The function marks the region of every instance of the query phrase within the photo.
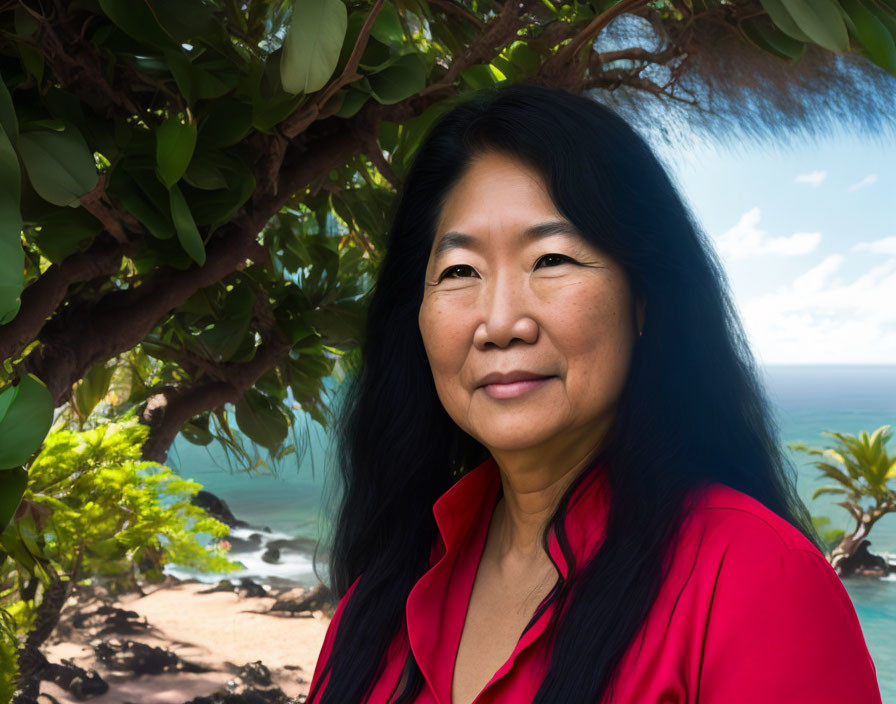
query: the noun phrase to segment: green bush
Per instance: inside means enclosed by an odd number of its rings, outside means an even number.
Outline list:
[[[18,672],[16,652],[18,647],[18,642],[8,617],[3,618],[4,614],[0,609],[0,704],[8,704],[12,699],[16,688],[15,684]]]
[[[114,592],[136,587],[138,576],[150,582],[161,581],[164,564],[175,563],[207,572],[227,572],[244,567],[228,559],[225,550],[214,542],[204,547],[198,536],[205,533],[216,541],[227,535],[229,528],[189,501],[202,487],[199,483],[178,477],[168,466],[140,460],[141,447],[150,429],[133,417],[80,432],[64,429],[52,430],[28,470],[28,485],[17,517],[0,537],[0,545],[15,559],[0,566],[0,606],[6,603],[20,633],[28,630],[36,607],[33,598],[23,597],[22,590],[36,575],[45,586],[49,581],[47,562],[51,570],[81,582],[101,575]]]

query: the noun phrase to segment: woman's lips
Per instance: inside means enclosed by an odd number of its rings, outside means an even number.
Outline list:
[[[481,387],[489,396],[498,399],[512,398],[517,397],[544,386],[546,383],[555,378],[553,376],[536,379],[525,380],[502,384],[498,383],[487,384]]]

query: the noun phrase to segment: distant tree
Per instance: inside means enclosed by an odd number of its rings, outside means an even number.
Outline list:
[[[468,0],[245,0],[0,0],[0,358],[4,359],[0,383],[12,384],[28,371],[45,384],[56,407],[69,404],[82,425],[94,407],[113,417],[134,406],[151,429],[142,456],[162,463],[177,432],[199,444],[233,439],[225,408],[232,403],[240,431],[279,458],[293,420],[292,400],[320,424],[328,422],[323,379],[349,371],[362,334],[367,295],[382,252],[391,208],[422,135],[435,118],[471,90],[503,81],[538,81],[609,102],[636,124],[668,140],[680,140],[684,124],[723,140],[817,133],[839,123],[872,132],[894,124],[896,5],[892,0],[598,0],[583,2]]]
[[[821,433],[835,439],[837,445],[832,448],[811,448],[802,443],[788,443],[790,448],[826,459],[811,462],[824,476],[834,481],[836,485],[820,487],[812,494],[812,499],[827,494],[836,494],[846,496],[844,500],[835,504],[846,509],[855,521],[855,528],[842,536],[828,557],[833,567],[841,576],[845,576],[855,569],[853,558],[863,546],[876,522],[888,513],[896,511],[896,488],[889,486],[888,482],[896,477],[896,455],[891,456],[885,447],[892,435],[889,425],[883,425],[870,435],[864,430],[857,436],[843,433],[826,431]],[[865,506],[861,505],[867,500],[871,502]]]

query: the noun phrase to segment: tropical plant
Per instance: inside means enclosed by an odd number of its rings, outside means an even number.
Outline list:
[[[835,439],[835,446],[827,448],[811,448],[803,443],[788,443],[790,448],[823,458],[810,463],[821,470],[823,477],[833,480],[834,484],[820,487],[813,492],[812,499],[828,494],[841,495],[845,499],[835,504],[846,509],[855,521],[855,528],[850,532],[844,534],[828,556],[832,565],[841,575],[845,572],[843,568],[844,562],[854,555],[868,537],[873,526],[885,515],[896,510],[896,488],[889,486],[887,482],[896,477],[896,455],[891,456],[885,448],[892,435],[889,425],[884,425],[872,432],[862,431],[858,436],[839,432],[825,431],[821,434]]]
[[[830,528],[831,520],[828,516],[816,516],[811,516],[813,524],[824,541],[827,548],[827,553],[830,554],[837,545],[839,545],[845,534],[844,529]]]
[[[0,603],[14,622],[16,633],[25,637],[19,660],[21,687],[39,682],[41,659],[34,653],[52,632],[71,585],[98,580],[113,594],[141,588],[138,579],[153,582],[162,580],[164,564],[175,563],[203,571],[224,572],[244,567],[229,560],[220,545],[203,546],[198,536],[204,534],[218,540],[229,533],[229,528],[189,501],[202,485],[179,477],[167,467],[140,459],[141,447],[150,430],[132,414],[128,418],[80,432],[58,427],[50,432],[28,469],[26,490],[15,517],[0,537],[0,545],[10,558],[0,565]]]
[[[17,649],[17,640],[13,620],[0,608],[0,704],[7,704],[11,701],[15,691],[18,678]]]
[[[823,129],[835,120],[877,130],[895,119],[886,97],[894,88],[896,16],[893,0],[601,0],[571,3],[422,0],[249,0],[237,3],[223,0],[8,0],[0,3],[0,177],[0,358],[6,360],[0,378],[14,379],[29,371],[48,386],[55,406],[72,404],[82,418],[123,355],[136,348],[165,367],[155,384],[135,378],[129,389],[150,429],[143,458],[163,462],[177,432],[202,442],[228,437],[227,429],[209,430],[210,418],[232,403],[240,430],[261,446],[280,453],[293,417],[289,395],[317,422],[326,424],[323,378],[352,368],[347,354],[361,342],[366,296],[384,244],[391,206],[420,140],[433,120],[459,96],[502,81],[536,80],[577,92],[594,91],[644,128],[673,139],[682,121],[727,138]]]

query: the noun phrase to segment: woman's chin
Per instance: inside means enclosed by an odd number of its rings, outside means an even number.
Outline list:
[[[545,427],[542,423],[529,429],[524,427],[516,428],[512,433],[496,431],[492,433],[479,428],[478,439],[491,453],[500,452],[520,452],[533,449],[542,444],[549,436],[544,435]]]

